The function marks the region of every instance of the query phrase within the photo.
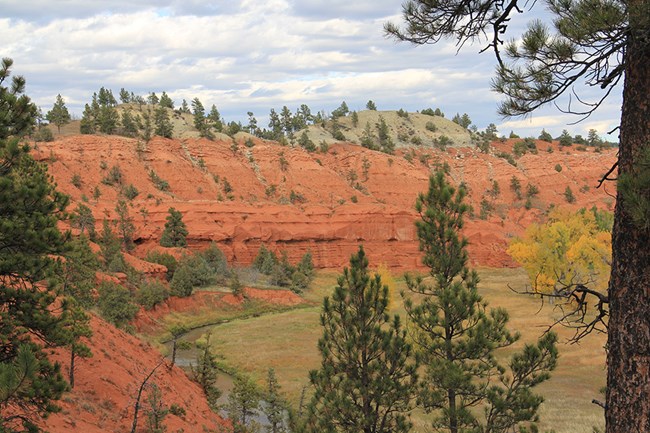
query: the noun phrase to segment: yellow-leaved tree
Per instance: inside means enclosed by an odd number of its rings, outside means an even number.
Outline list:
[[[390,271],[389,267],[385,263],[381,263],[376,269],[375,273],[379,275],[384,286],[388,286],[388,302],[387,311],[393,310],[394,305],[394,298],[396,287],[396,283]]]
[[[611,262],[611,232],[613,217],[611,213],[597,210],[594,206],[591,210],[582,209],[577,212],[566,209],[556,209],[551,212],[546,223],[530,225],[522,238],[516,238],[511,242],[508,252],[527,272],[535,292],[550,295],[562,295],[578,285],[584,285],[606,294]]]

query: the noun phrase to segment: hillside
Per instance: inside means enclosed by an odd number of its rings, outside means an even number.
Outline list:
[[[51,433],[74,431],[89,433],[126,432],[131,430],[136,399],[140,385],[146,376],[158,365],[162,358],[158,351],[135,337],[115,328],[97,317],[93,317],[91,323],[93,335],[87,342],[93,353],[92,358],[76,360],[75,388],[59,401],[62,411],[44,420],[44,427]],[[199,385],[191,381],[179,367],[171,367],[167,360],[155,372],[149,381],[142,398],[137,431],[145,431],[146,419],[150,409],[148,398],[152,385],[156,384],[162,392],[162,404],[168,407],[174,404],[185,411],[184,415],[168,414],[164,419],[169,432],[185,431],[189,432],[218,431],[227,423],[210,410]],[[59,350],[53,358],[60,362],[66,372],[69,365],[69,351]]]
[[[612,208],[614,199],[611,184],[596,190],[597,181],[616,159],[614,148],[597,154],[592,147],[582,151],[576,146],[560,149],[557,143],[536,142],[538,154],[527,153],[516,160],[516,167],[496,155],[500,152],[511,152],[516,140],[494,143],[489,154],[481,153],[475,146],[442,150],[421,146],[398,149],[393,156],[348,143],[335,143],[325,152],[310,153],[301,148],[255,139],[246,146],[246,137],[211,140],[197,138],[167,139],[156,137],[149,142],[114,136],[71,135],[58,137],[53,143],[39,143],[34,157],[47,163],[59,189],[70,195],[73,204],[85,201],[92,210],[99,229],[102,220],[116,218],[115,205],[127,185],[133,185],[138,193],[130,202],[130,215],[136,224],[136,255],[141,255],[158,243],[170,206],[180,210],[189,230],[188,242],[192,248],[200,248],[215,240],[231,262],[247,264],[253,260],[261,243],[288,252],[290,260],[297,261],[307,250],[312,252],[316,266],[323,268],[341,268],[360,243],[364,244],[372,263],[384,262],[393,268],[412,269],[419,265],[419,254],[413,222],[416,217],[413,207],[417,194],[426,189],[429,173],[437,167],[448,166],[452,182],[467,184],[474,216],[467,221],[465,233],[470,242],[470,257],[474,265],[497,266],[514,266],[505,251],[509,239],[523,232],[526,226],[542,217],[550,205]],[[526,197],[519,199],[509,185],[513,176],[518,179],[524,195],[528,184],[536,185],[540,192],[526,204]],[[106,184],[111,170],[120,172],[121,180],[111,185]],[[575,203],[567,204],[564,194],[568,186],[575,197]],[[492,190],[496,180],[499,191]]]

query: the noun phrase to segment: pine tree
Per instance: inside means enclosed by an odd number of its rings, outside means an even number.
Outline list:
[[[258,431],[258,425],[253,418],[260,406],[260,394],[255,384],[249,377],[237,376],[234,381],[234,385],[228,399],[227,411],[230,419],[232,420],[234,433],[246,433]]]
[[[200,385],[211,407],[216,407],[217,401],[222,392],[216,386],[218,364],[217,366],[216,356],[212,353],[210,343],[211,334],[208,333],[204,342],[197,343],[197,346],[200,351],[197,356],[196,366],[191,364],[190,367],[194,380]]]
[[[205,108],[198,97],[193,99],[191,103],[192,107],[192,111],[194,118],[194,127],[200,132],[205,129]]]
[[[56,125],[60,134],[61,126],[68,124],[72,120],[70,115],[63,99],[59,93],[53,106],[52,110],[48,111],[46,115],[46,119],[50,122]]]
[[[62,323],[67,333],[67,338],[66,345],[70,351],[70,362],[68,372],[69,383],[71,388],[74,388],[75,382],[74,375],[76,367],[76,361],[78,357],[87,358],[91,357],[92,353],[89,347],[79,340],[82,337],[88,338],[92,336],[92,330],[90,326],[90,317],[85,312],[81,306],[77,305],[74,299],[67,301],[71,303],[69,307],[70,313]]]
[[[168,138],[172,138],[173,132],[173,125],[169,117],[167,110],[168,109],[161,105],[155,109],[154,113],[155,135],[162,137]]]
[[[224,122],[216,106],[216,105],[212,104],[210,112],[207,117],[209,122],[209,126],[218,132],[223,132],[223,124]]]
[[[94,304],[93,290],[95,287],[96,272],[99,268],[99,260],[91,248],[87,238],[82,234],[77,238],[69,242],[67,250],[64,255],[66,261],[61,265],[60,276],[60,282],[63,295],[74,298],[77,304],[85,308],[89,308]]]
[[[126,109],[122,112],[121,116],[122,134],[128,137],[137,137],[138,129],[136,121],[131,113],[131,109]]]
[[[561,134],[558,138],[560,147],[567,147],[572,146],[573,142],[573,138],[566,129],[564,129]]]
[[[160,240],[160,245],[166,247],[185,247],[187,244],[186,239],[188,232],[185,224],[182,219],[182,214],[172,207],[168,209],[169,214],[166,219],[165,227]]]
[[[190,114],[191,112],[188,105],[187,101],[184,98],[181,105],[181,106],[179,110],[182,113],[186,114]]]
[[[3,140],[11,136],[16,137],[21,137],[29,134],[33,129],[37,114],[37,109],[28,96],[24,94],[26,80],[21,76],[13,76],[9,87],[4,87],[6,81],[11,75],[11,68],[13,64],[13,60],[9,58],[3,58],[0,67],[0,140]]]
[[[407,432],[411,426],[406,417],[411,408],[410,402],[416,379],[416,367],[410,360],[412,350],[397,315],[391,319],[387,313],[388,297],[388,288],[382,284],[379,275],[370,276],[364,250],[361,246],[358,252],[350,258],[350,268],[345,268],[337,283],[333,297],[324,299],[321,321],[324,331],[318,345],[322,358],[321,369],[310,372],[310,380],[314,388],[314,395],[310,404],[307,425],[309,432],[343,432],[356,433]]]
[[[117,228],[124,247],[127,251],[131,251],[134,246],[133,240],[135,233],[135,227],[133,223],[133,218],[130,216],[127,203],[123,200],[118,200],[115,210],[116,210],[118,218],[116,222]]]
[[[162,107],[172,109],[173,111],[174,107],[174,103],[173,100],[169,97],[165,91],[162,92],[162,93],[158,104]]]
[[[264,395],[264,399],[266,403],[263,407],[263,411],[267,418],[269,423],[267,430],[268,433],[287,433],[286,420],[286,415],[288,404],[286,400],[280,395],[280,386],[278,382],[273,368],[269,368],[266,383],[267,387]]]
[[[125,88],[121,88],[119,94],[119,98],[121,103],[124,104],[131,102],[131,95]]]
[[[66,237],[60,233],[56,223],[64,217],[64,211],[68,201],[66,196],[57,192],[45,167],[33,160],[27,147],[19,144],[20,137],[30,132],[35,120],[36,108],[23,92],[25,83],[23,77],[14,77],[10,88],[3,87],[4,82],[10,75],[11,59],[3,59],[0,71],[0,303],[0,414],[0,431],[7,432],[21,431],[38,432],[37,421],[58,410],[55,403],[67,388],[58,363],[52,363],[47,357],[46,349],[66,345],[66,333],[61,324],[68,314],[66,306],[58,307],[52,279],[58,266],[54,258],[63,252]]]
[[[430,280],[426,281],[420,276],[406,278],[408,289],[418,295],[419,304],[412,299],[406,299],[405,306],[412,323],[418,355],[425,367],[425,374],[418,387],[418,398],[425,410],[434,412],[433,427],[438,430],[458,433],[482,426],[476,431],[505,432],[527,423],[533,424],[537,419],[537,411],[543,399],[533,393],[531,388],[549,378],[549,372],[555,367],[557,356],[555,345],[556,336],[549,332],[534,346],[527,344],[522,353],[515,354],[511,359],[509,372],[496,361],[494,350],[512,345],[519,338],[519,334],[511,334],[507,329],[508,313],[502,308],[488,310],[487,305],[478,292],[478,274],[467,267],[467,239],[460,235],[464,216],[470,208],[464,202],[466,191],[462,187],[457,190],[448,184],[441,170],[430,178],[428,193],[419,195],[415,207],[422,219],[415,222],[424,264],[429,270]],[[485,418],[481,421],[472,408],[481,403],[485,408]]]
[[[112,230],[110,223],[105,218],[102,225],[102,231],[99,238],[100,250],[104,263],[104,268],[112,272],[123,272],[126,266],[124,260],[124,258],[121,252],[121,243],[119,239]]]
[[[79,229],[82,236],[86,231],[91,239],[95,237],[95,219],[90,208],[82,203],[79,203],[74,211],[71,216],[72,226]]]

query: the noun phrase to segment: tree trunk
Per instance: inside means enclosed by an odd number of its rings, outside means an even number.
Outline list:
[[[71,351],[70,365],[69,374],[69,379],[70,387],[74,389],[74,376],[75,362],[76,354],[74,348],[72,348]]]
[[[612,242],[613,256],[609,288],[610,314],[608,330],[606,428],[606,433],[650,432],[650,232],[633,221],[630,212],[630,204],[625,202],[619,189],[617,196]],[[650,44],[648,37],[650,26],[649,0],[630,0],[628,4],[631,30],[628,41],[620,132],[619,174],[632,173],[642,168],[638,165],[643,151],[650,146]],[[650,202],[650,191],[644,190],[641,194]]]

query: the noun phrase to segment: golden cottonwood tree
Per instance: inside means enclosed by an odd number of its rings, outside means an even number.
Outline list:
[[[587,285],[604,293],[607,288],[611,263],[611,225],[604,221],[600,212],[595,210],[588,211],[583,209],[576,213],[566,209],[557,209],[550,214],[546,223],[529,225],[524,237],[513,239],[508,250],[509,254],[524,267],[536,292],[544,294],[558,294],[570,287],[580,284]]]

